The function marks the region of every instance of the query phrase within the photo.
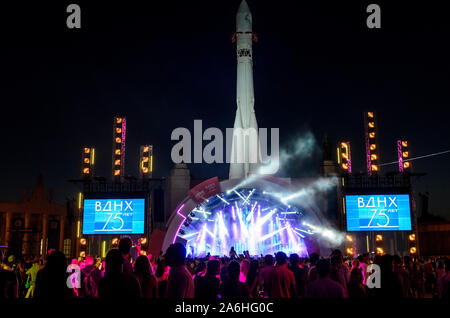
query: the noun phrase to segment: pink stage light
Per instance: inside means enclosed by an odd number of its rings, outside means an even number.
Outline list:
[[[399,172],[403,172],[404,171],[403,164],[403,158],[402,154],[403,152],[401,140],[398,140],[397,143],[398,160],[399,168]]]
[[[173,239],[172,244],[174,244],[178,235],[179,232],[182,226],[186,219],[186,217],[179,212],[183,209],[184,205],[185,204],[182,204],[177,211],[177,214],[183,218],[183,220],[180,224],[177,230]]]

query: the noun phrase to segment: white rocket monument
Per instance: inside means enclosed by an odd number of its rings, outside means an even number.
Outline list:
[[[246,178],[250,173],[255,173],[258,166],[259,155],[258,130],[254,107],[252,47],[253,36],[252,29],[252,16],[249,8],[245,0],[243,0],[240,5],[236,17],[236,36],[235,38],[237,46],[237,108],[234,126],[234,137],[232,143],[229,179],[242,178]]]

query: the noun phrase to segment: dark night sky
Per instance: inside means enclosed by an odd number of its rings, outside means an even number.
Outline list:
[[[67,30],[65,8],[70,2],[59,1],[21,2],[2,6],[0,28],[1,49],[0,58],[1,68],[0,103],[4,136],[0,161],[0,200],[18,200],[24,186],[34,186],[37,176],[42,172],[47,186],[55,188],[57,198],[61,203],[66,196],[73,196],[78,189],[66,180],[79,177],[82,146],[96,146],[97,175],[109,177],[111,168],[111,125],[114,114],[127,115],[127,174],[137,175],[138,144],[153,143],[155,151],[155,176],[166,176],[172,166],[170,155],[172,129],[187,126],[192,132],[194,119],[203,119],[204,127],[232,127],[235,115],[236,55],[230,36],[235,28],[235,16],[240,0],[210,1],[151,1],[145,6],[140,2],[71,1],[80,4],[82,12],[82,30]],[[304,132],[311,131],[319,143],[326,132],[332,141],[347,139],[351,141],[354,170],[364,170],[364,140],[362,111],[372,109],[377,111],[382,163],[396,160],[395,142],[400,136],[410,141],[412,156],[419,156],[450,149],[448,92],[450,85],[449,44],[450,24],[446,9],[437,1],[415,6],[405,1],[376,2],[382,7],[382,30],[370,30],[365,26],[367,1],[314,2],[310,1],[249,1],[253,16],[253,28],[260,38],[254,47],[255,109],[259,127],[279,127],[281,146],[286,145]],[[414,184],[417,192],[428,190],[431,194],[431,212],[450,218],[450,171],[450,154],[413,161],[414,171],[428,173]],[[292,176],[316,175],[320,161],[318,149],[309,160],[292,163],[287,172]],[[194,165],[191,172],[194,177],[227,176],[228,165]],[[383,170],[396,170],[393,165]]]

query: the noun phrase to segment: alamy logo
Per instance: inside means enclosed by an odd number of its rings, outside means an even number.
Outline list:
[[[179,142],[172,147],[171,156],[173,163],[203,163],[244,163],[259,164],[265,168],[259,171],[263,174],[275,174],[279,168],[279,128],[271,128],[270,157],[268,154],[267,128],[226,128],[225,141],[225,148],[224,145],[224,137],[222,132],[219,128],[213,127],[207,128],[203,133],[201,120],[194,120],[193,149],[191,132],[186,128],[180,127],[173,130],[171,136],[171,140]],[[211,141],[203,147],[203,141]],[[192,159],[192,148],[193,150],[193,162]],[[224,148],[225,150],[225,162],[224,159]]]
[[[381,288],[381,270],[378,264],[369,264],[367,268],[367,273],[371,273],[367,276],[366,283],[367,287],[372,289],[373,288]]]
[[[372,29],[376,28],[377,29],[381,28],[381,9],[379,5],[377,4],[371,4],[367,6],[366,11],[367,13],[371,13],[367,18],[366,22],[368,29]]]
[[[76,264],[69,264],[67,268],[67,273],[71,273],[70,274],[67,278],[66,283],[67,287],[72,289],[75,288],[79,288],[81,287],[80,274],[81,271],[79,266]]]
[[[69,29],[75,29],[73,28],[80,29],[81,27],[81,9],[79,5],[77,4],[71,4],[67,6],[66,11],[66,12],[71,14],[66,18],[66,24]]]

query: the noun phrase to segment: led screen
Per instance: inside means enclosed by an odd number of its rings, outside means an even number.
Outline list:
[[[83,228],[83,234],[144,234],[145,207],[145,199],[141,198],[124,199],[84,199],[84,205]]]
[[[385,195],[346,195],[346,209],[347,231],[402,231],[411,230],[410,205],[409,195],[405,194],[387,194]]]

